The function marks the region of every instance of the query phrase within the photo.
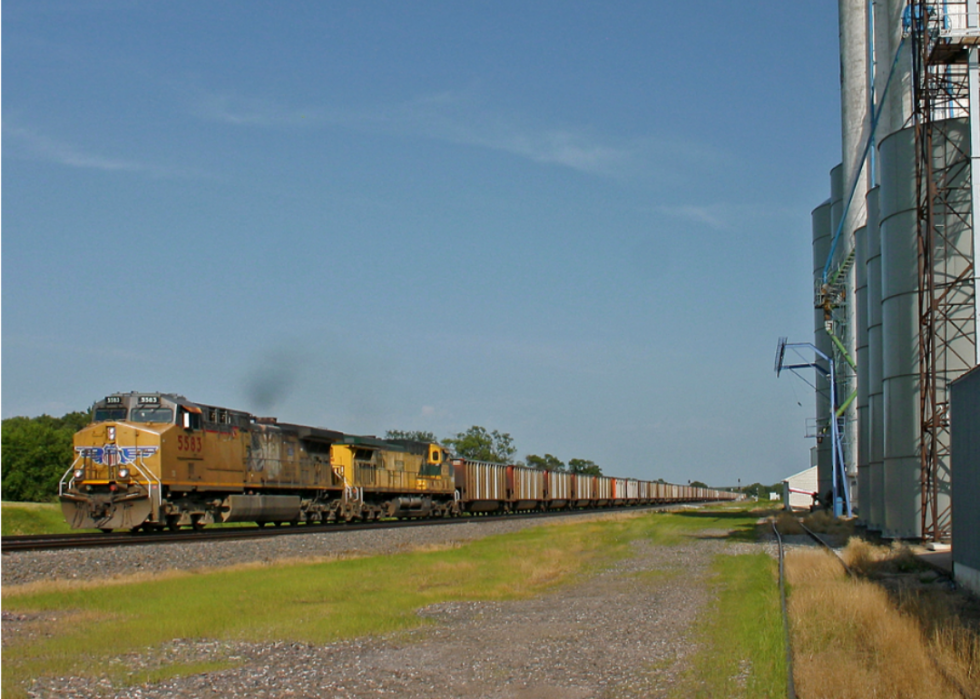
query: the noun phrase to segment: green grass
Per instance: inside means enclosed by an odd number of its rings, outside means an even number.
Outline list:
[[[59,534],[68,533],[72,531],[68,524],[64,520],[60,505],[45,503],[37,503],[3,502],[0,512],[0,528],[3,536],[38,534]]]
[[[712,567],[716,575],[712,584],[718,594],[716,602],[699,622],[694,635],[700,647],[679,688],[670,696],[675,697],[762,699],[786,695],[787,672],[778,582],[778,564],[765,554],[732,556],[719,554]]]
[[[74,530],[65,522],[60,504],[53,503],[3,502],[0,520],[0,528],[3,536],[42,534],[62,534],[74,532],[96,532],[98,529],[84,529]],[[207,526],[212,528],[256,526],[253,523],[216,523]]]
[[[655,543],[662,545],[671,545],[679,543],[686,538],[720,538],[739,541],[754,541],[756,537],[756,521],[759,515],[742,508],[737,509],[732,506],[680,511],[664,516],[664,520],[651,530],[648,536]]]
[[[421,607],[444,601],[513,599],[532,595],[578,579],[631,553],[630,542],[641,538],[668,545],[711,529],[735,529],[737,536],[752,529],[756,517],[741,511],[672,514],[655,514],[571,524],[534,527],[516,533],[477,540],[457,548],[354,559],[167,575],[148,580],[72,588],[52,583],[21,591],[4,591],[3,610],[56,617],[56,621],[39,621],[34,639],[7,637],[3,657],[3,697],[24,696],[25,681],[42,676],[111,677],[116,685],[147,681],[144,677],[119,676],[119,657],[129,653],[144,653],[176,638],[263,642],[278,640],[320,644],[360,636],[390,633],[430,623],[415,614]],[[162,671],[168,676],[200,672],[196,664],[175,662]],[[234,662],[219,656],[213,662]]]

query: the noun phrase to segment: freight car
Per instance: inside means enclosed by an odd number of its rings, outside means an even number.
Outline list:
[[[176,394],[132,392],[109,395],[93,405],[93,421],[74,437],[75,460],[58,485],[65,520],[74,528],[120,529],[200,528],[215,522],[304,523],[422,517],[440,517],[491,512],[511,512],[734,499],[734,493],[607,477],[545,472],[530,468],[450,458],[440,444],[402,440],[383,440],[261,418],[243,412],[192,402]]]

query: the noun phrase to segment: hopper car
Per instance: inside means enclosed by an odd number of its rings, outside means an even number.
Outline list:
[[[192,402],[177,394],[132,392],[111,394],[93,404],[91,423],[74,436],[74,461],[59,483],[59,498],[66,521],[74,528],[117,530],[200,528],[217,522],[253,522],[259,525],[367,521],[383,518],[420,518],[736,499],[735,493],[631,479],[581,475],[452,457],[441,444],[405,440],[387,440],[277,421],[244,412]]]

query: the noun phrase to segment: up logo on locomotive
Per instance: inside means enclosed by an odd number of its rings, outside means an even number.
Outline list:
[[[129,465],[135,463],[137,459],[150,457],[158,452],[159,447],[151,446],[119,447],[115,445],[107,445],[103,447],[74,447],[80,457],[89,459],[102,466],[111,467],[123,464]]]

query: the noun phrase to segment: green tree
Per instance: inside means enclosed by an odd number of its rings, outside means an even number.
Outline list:
[[[710,487],[706,484],[700,481],[694,480],[688,484],[692,487],[704,488],[708,488]]]
[[[438,441],[433,432],[424,431],[415,431],[387,430],[385,437],[386,440],[406,440],[429,443]]]
[[[530,467],[545,470],[550,470],[563,471],[566,467],[564,463],[555,456],[546,453],[543,457],[531,454],[526,456],[526,464]]]
[[[445,438],[442,443],[451,448],[458,457],[495,463],[511,463],[517,451],[513,444],[513,439],[509,433],[501,433],[496,430],[489,432],[483,427],[474,425],[464,432],[457,433],[454,437]]]
[[[61,419],[61,426],[71,430],[72,434],[80,430],[90,424],[92,420],[92,415],[90,411],[78,411],[65,414]]]
[[[591,460],[581,459],[570,459],[568,463],[568,470],[575,474],[592,475],[597,476],[602,475],[602,471],[600,467]]]
[[[60,418],[44,415],[35,418],[19,417],[9,418],[2,421],[0,440],[2,468],[2,495],[5,500],[20,501],[49,502],[57,495],[58,484],[65,471],[71,466],[74,456],[72,437],[76,431],[90,422],[90,414],[86,412],[72,412]]]

